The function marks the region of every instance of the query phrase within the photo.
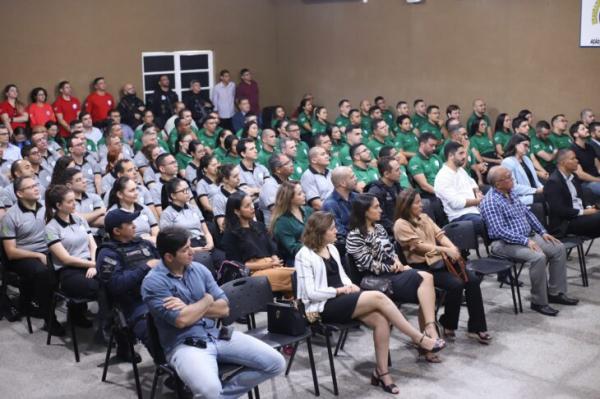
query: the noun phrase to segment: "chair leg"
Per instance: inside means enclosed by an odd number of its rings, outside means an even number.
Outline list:
[[[112,345],[114,337],[114,330],[112,330],[109,338],[107,350],[105,358],[104,366],[101,381],[105,382],[106,380],[107,373],[109,362],[110,357],[112,349]]]
[[[135,383],[136,387],[136,391],[138,396],[138,399],[143,399],[142,391],[141,386],[136,360],[134,345],[132,341],[132,339],[128,339],[130,354],[132,361],[132,365],[134,376]]]
[[[334,353],[334,356],[337,356],[339,351],[342,346],[344,339],[344,337],[347,332],[347,330],[341,330],[340,332]]]
[[[591,248],[594,241],[594,239],[593,239],[591,240],[590,241],[590,242],[586,251],[585,250],[585,255],[586,257],[589,253]]]
[[[259,388],[260,387],[256,386],[254,388],[254,393],[255,399],[260,399],[260,395]]]
[[[514,313],[516,314],[520,313],[518,311],[517,300],[515,292],[515,285],[514,280],[512,276],[512,273],[510,273],[510,286],[512,298],[514,309]]]
[[[33,334],[32,324],[31,323],[31,319],[29,314],[26,315],[26,320],[29,334]]]
[[[514,284],[515,284],[518,301],[519,307],[520,312],[523,313],[522,301],[520,292],[519,281],[520,272],[521,272],[523,265],[521,265],[521,267],[517,273],[517,268],[516,264],[513,264],[513,265],[515,276]]]
[[[329,331],[325,331],[325,336],[328,353],[330,368],[331,373],[333,382],[334,394],[336,396],[340,395],[339,394],[336,375],[335,370],[334,359],[332,351],[330,336]]]
[[[287,376],[288,375],[295,357],[299,343],[300,342],[296,342],[293,347],[293,351],[288,362],[287,368],[286,369],[285,376]]]
[[[150,395],[150,399],[154,399],[156,389],[158,381],[159,375],[159,368],[157,367],[154,374],[151,390]]]
[[[76,362],[80,362],[80,357],[79,353],[77,337],[76,333],[76,329],[71,317],[72,311],[68,305],[67,306],[67,323],[70,325],[71,335],[73,346],[74,353]]]
[[[343,350],[344,350],[345,344],[346,343],[349,331],[350,330],[346,329],[344,335],[343,339],[340,349]]]
[[[319,386],[318,385],[318,379],[316,371],[316,367],[314,359],[311,339],[309,336],[306,340],[307,347],[309,358],[309,362],[310,364],[313,381],[313,383],[315,391],[315,396],[320,396]]]
[[[50,303],[47,320],[46,319],[47,327],[47,337],[46,344],[49,345],[51,344],[51,332],[53,325],[56,300],[54,293],[51,297]]]

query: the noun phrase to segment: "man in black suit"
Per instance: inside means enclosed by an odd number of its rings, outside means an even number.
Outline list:
[[[557,168],[550,176],[544,187],[544,197],[548,204],[549,222],[549,232],[560,237],[570,233],[594,238],[600,236],[600,213],[596,207],[589,203],[585,202],[580,180],[573,173],[578,169],[579,163],[574,151],[569,149],[564,149],[559,151],[557,159]]]

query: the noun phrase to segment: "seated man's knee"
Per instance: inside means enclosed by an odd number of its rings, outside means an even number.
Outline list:
[[[199,395],[204,398],[210,399],[215,398],[220,398],[222,391],[222,387],[221,383],[218,378],[206,380],[195,379],[191,381],[185,383],[192,392],[194,396]]]

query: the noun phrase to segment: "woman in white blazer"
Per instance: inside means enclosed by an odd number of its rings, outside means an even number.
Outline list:
[[[521,134],[515,134],[510,140],[505,149],[505,158],[501,163],[502,166],[510,170],[513,177],[514,183],[513,193],[526,205],[531,205],[534,201],[534,195],[543,193],[543,185],[539,180],[533,163],[527,155],[529,151],[530,141],[529,137]]]
[[[432,352],[438,352],[446,346],[442,339],[433,339],[423,334],[409,323],[391,300],[379,291],[361,291],[359,287],[353,284],[342,268],[339,254],[334,245],[337,233],[333,215],[325,212],[315,212],[307,221],[302,238],[303,246],[295,256],[295,267],[298,278],[297,296],[302,301],[309,317],[318,313],[323,322],[347,322],[355,318],[372,328],[377,366],[370,381],[374,385],[381,385],[386,392],[398,394],[400,390],[393,382],[388,370],[388,356],[390,332],[390,324],[411,338],[416,345]]]

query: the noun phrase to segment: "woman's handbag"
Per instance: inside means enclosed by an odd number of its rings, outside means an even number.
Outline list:
[[[465,263],[462,257],[460,257],[454,261],[449,258],[445,253],[442,253],[442,259],[445,265],[447,270],[452,274],[460,279],[464,282],[468,282],[468,275],[467,275]]]
[[[360,284],[360,288],[364,290],[372,290],[379,291],[383,293],[388,296],[393,296],[392,276],[388,275],[368,275],[363,277]]]
[[[303,334],[306,332],[307,322],[305,315],[298,307],[297,302],[293,301],[288,303],[282,303],[276,302],[267,304],[268,332],[273,333],[294,336],[298,336]]]

